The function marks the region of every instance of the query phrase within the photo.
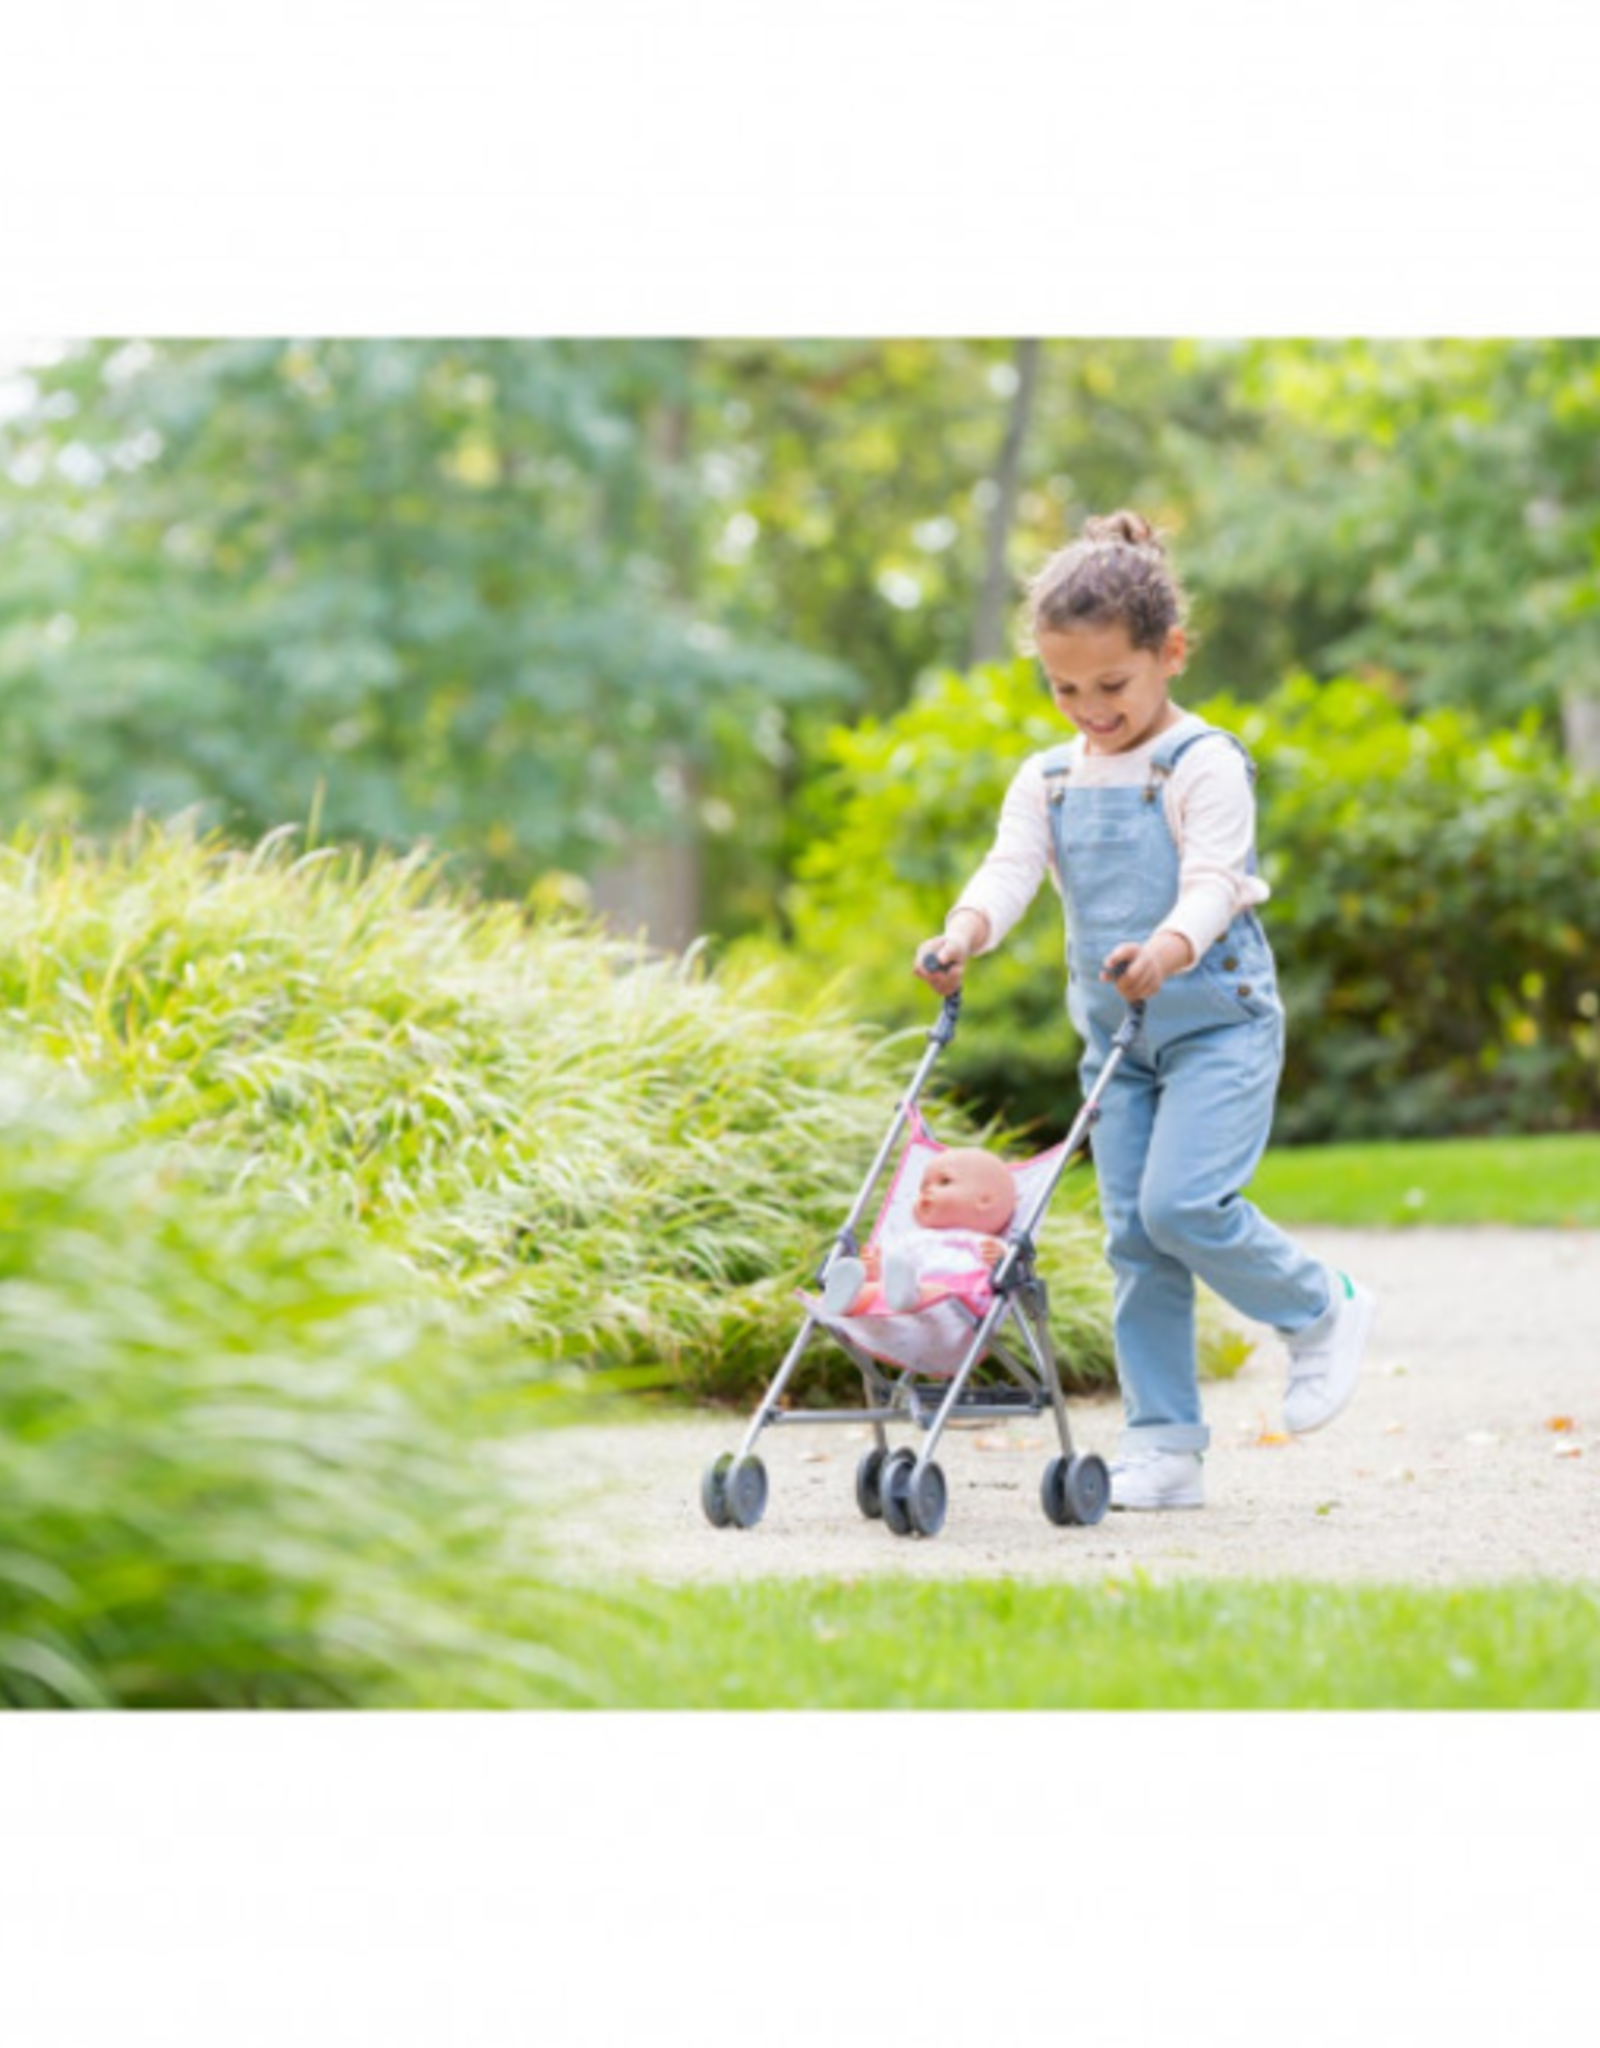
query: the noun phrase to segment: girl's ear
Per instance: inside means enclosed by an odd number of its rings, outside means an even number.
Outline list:
[[[1188,650],[1187,638],[1182,627],[1174,625],[1169,631],[1164,650],[1164,658],[1173,664],[1173,674],[1181,672]]]

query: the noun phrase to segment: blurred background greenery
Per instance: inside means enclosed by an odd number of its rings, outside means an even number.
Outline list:
[[[0,1562],[0,1699],[17,1703],[446,1703],[592,1697],[595,1619],[547,1585],[500,1439],[564,1408],[593,1371],[743,1402],[762,1381],[918,1050],[932,1004],[907,962],[985,850],[1014,767],[1061,730],[1017,635],[1020,579],[1092,513],[1132,504],[1166,528],[1195,605],[1184,700],[1237,729],[1260,761],[1263,857],[1292,1031],[1277,1135],[1289,1143],[1600,1131],[1600,344],[1578,341],[840,340],[121,340],[15,343],[0,350],[0,1154],[0,1479],[14,1511]],[[1047,902],[974,977],[940,1128],[1043,1143],[1075,1107],[1058,915]],[[1105,1277],[1075,1181],[1046,1248],[1075,1387],[1108,1383]]]
[[[244,842],[290,820],[334,841],[402,849],[425,837],[463,881],[547,911],[594,909],[670,948],[707,936],[843,984],[864,1016],[897,1024],[918,1014],[903,959],[984,851],[1007,775],[1057,729],[1016,642],[1018,580],[1091,512],[1131,503],[1166,527],[1193,595],[1197,645],[1184,696],[1245,724],[1263,763],[1264,852],[1298,1037],[1279,1135],[1287,1140],[1600,1124],[1594,774],[1600,769],[1600,344],[1560,340],[837,340],[124,340],[12,347],[0,388],[0,803],[14,820],[105,828],[182,809]],[[1057,1122],[1064,1046],[1053,913],[1040,909],[1001,965],[957,1074],[981,1114]]]

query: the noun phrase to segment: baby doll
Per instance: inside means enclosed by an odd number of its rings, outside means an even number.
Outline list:
[[[987,1294],[987,1275],[1006,1249],[999,1235],[1010,1224],[1017,1201],[1012,1171],[997,1157],[977,1147],[937,1151],[927,1162],[912,1210],[915,1227],[886,1232],[880,1246],[869,1247],[860,1258],[840,1258],[830,1269],[823,1295],[824,1308],[836,1315],[906,1312],[953,1293],[969,1299]]]

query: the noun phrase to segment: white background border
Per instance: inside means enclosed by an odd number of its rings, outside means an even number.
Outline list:
[[[133,333],[1180,334],[1596,332],[1592,9],[1544,0],[1490,13],[1403,0],[1312,10],[1246,0],[1085,7],[1043,0],[523,4],[230,6],[219,0],[51,0],[0,30],[5,336]],[[827,2041],[1174,2040],[1314,2048],[1347,2040],[1476,2042],[1575,2019],[1593,1896],[1596,1730],[1592,1716],[372,1716],[11,1719],[0,1727],[0,1941],[8,2040],[23,2048],[258,2041],[461,2048],[713,2039],[758,2048]]]

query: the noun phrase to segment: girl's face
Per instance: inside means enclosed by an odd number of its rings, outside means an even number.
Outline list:
[[[1181,671],[1187,648],[1182,628],[1173,626],[1160,650],[1134,648],[1121,622],[1036,632],[1035,645],[1059,711],[1085,735],[1088,751],[1106,755],[1130,750],[1152,738],[1172,719],[1168,691],[1170,679]]]

